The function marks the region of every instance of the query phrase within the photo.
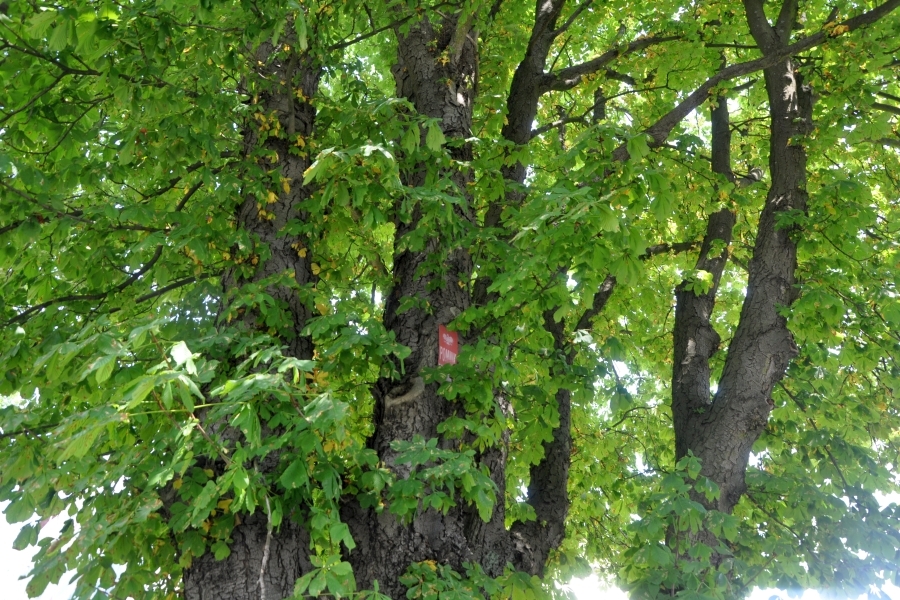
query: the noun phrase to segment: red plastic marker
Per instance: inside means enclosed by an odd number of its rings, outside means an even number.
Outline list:
[[[456,364],[458,352],[458,332],[448,331],[444,325],[439,325],[439,347],[438,366],[449,364]]]

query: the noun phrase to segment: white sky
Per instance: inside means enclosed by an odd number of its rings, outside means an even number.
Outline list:
[[[37,548],[31,547],[22,551],[12,550],[12,544],[22,524],[9,525],[4,517],[0,517],[0,596],[5,600],[25,600],[27,596],[25,591],[26,581],[18,579],[29,572],[31,565],[30,560]],[[603,584],[595,575],[588,578],[572,581],[568,587],[576,594],[579,600],[627,600],[627,596],[621,591]],[[67,585],[69,576],[64,576],[61,580],[61,585],[50,585],[40,599],[44,600],[69,600],[71,594],[74,590],[74,586]],[[788,600],[788,596],[779,590],[771,589],[762,590],[756,589],[749,600],[769,600],[774,596],[783,600]],[[891,600],[900,600],[900,588],[889,586],[883,590]],[[806,591],[800,600],[819,600],[819,594],[813,591]],[[42,532],[42,537],[49,535],[53,526],[52,522]],[[857,600],[874,600],[875,596],[864,595]],[[6,509],[6,503],[1,503],[0,512]],[[892,497],[887,501],[898,501]]]
[[[580,600],[627,600],[627,596],[620,590],[605,586],[595,575],[589,578],[573,581],[569,586]],[[776,589],[762,589],[756,588],[748,600],[770,600],[773,596],[782,600],[789,600],[787,594]],[[900,588],[891,586],[885,588],[884,593],[892,600],[900,600]],[[820,596],[816,591],[807,590],[800,600],[819,600]],[[863,594],[858,600],[874,599],[876,597]]]

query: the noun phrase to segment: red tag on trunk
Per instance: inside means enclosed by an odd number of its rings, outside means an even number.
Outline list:
[[[456,364],[458,349],[458,332],[448,331],[444,325],[439,325],[439,347],[438,366],[449,364]]]

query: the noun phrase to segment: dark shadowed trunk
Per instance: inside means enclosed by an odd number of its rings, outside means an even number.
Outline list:
[[[421,370],[438,365],[438,326],[448,324],[471,304],[467,284],[473,271],[470,254],[436,231],[421,250],[408,248],[404,237],[418,227],[423,208],[416,206],[409,221],[395,220],[394,286],[385,302],[384,325],[412,352],[404,361],[401,380],[383,379],[375,385],[375,432],[370,442],[382,460],[401,478],[410,473],[407,467],[395,464],[396,454],[391,448],[391,442],[420,436],[425,439],[440,438],[440,447],[451,448],[451,442],[438,435],[437,426],[459,409],[436,393],[437,383],[424,384]],[[444,515],[434,509],[420,510],[408,525],[386,511],[379,514],[349,502],[342,513],[359,547],[349,557],[360,585],[368,586],[377,578],[383,591],[394,598],[404,597],[405,589],[398,579],[412,563],[432,559],[462,571],[464,562],[479,562],[488,574],[499,575],[510,558],[503,509],[505,449],[488,450],[482,458],[500,492],[490,523],[482,522],[475,507],[460,504]],[[450,155],[457,160],[470,160],[471,148],[459,141],[470,136],[475,89],[477,47],[468,25],[448,16],[439,22],[421,21],[399,36],[398,60],[393,69],[398,96],[410,100],[419,114],[438,119],[450,146]],[[446,173],[464,199],[471,174],[463,169]],[[411,186],[425,185],[426,167],[406,174],[404,183]],[[455,207],[459,217],[472,221],[468,205]],[[417,300],[412,307],[401,311],[404,301]]]
[[[738,326],[733,337],[715,396],[709,397],[709,359],[719,340],[709,323],[716,287],[698,297],[681,286],[677,293],[678,305],[675,332],[675,365],[673,371],[673,409],[678,457],[691,451],[702,460],[702,474],[717,483],[722,493],[712,508],[730,513],[746,489],[744,478],[752,446],[762,432],[773,404],[770,395],[797,350],[780,310],[791,305],[797,294],[795,287],[796,247],[793,228],[778,225],[779,216],[791,211],[806,212],[806,154],[800,138],[812,129],[811,91],[805,87],[792,59],[781,61],[764,71],[771,116],[770,161],[771,184],[761,216],[753,255],[749,265],[747,292]],[[759,0],[745,1],[750,29],[764,54],[774,54],[788,44],[797,4],[787,0],[774,28],[768,23]],[[728,240],[733,219],[721,212],[711,216],[704,249],[712,238]],[[712,272],[717,283],[725,256],[711,259],[703,252],[697,266]]]
[[[672,402],[674,427],[676,432],[676,460],[686,456],[700,428],[705,427],[700,418],[711,402],[709,360],[718,349],[721,338],[710,323],[720,281],[728,256],[728,249],[736,216],[726,208],[709,216],[706,230],[696,267],[696,272],[707,272],[712,276],[707,291],[699,292],[700,281],[684,281],[675,291],[676,303],[673,352]],[[733,179],[730,161],[730,146],[731,140],[727,99],[721,96],[711,113],[712,125],[712,170]]]

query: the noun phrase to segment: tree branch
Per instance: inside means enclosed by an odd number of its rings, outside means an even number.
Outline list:
[[[201,281],[212,276],[213,275],[204,275],[199,277],[192,276],[169,284],[152,292],[140,296],[134,300],[135,305],[162,295],[170,291],[183,287],[192,283]]]
[[[883,97],[896,102],[900,103],[900,97],[894,95],[886,92],[880,91],[874,93],[877,95]]]
[[[766,17],[763,5],[763,0],[745,0],[743,2],[748,25],[752,35],[765,55],[778,46],[778,42],[775,31]],[[790,0],[784,0],[786,4]]]
[[[26,221],[24,220],[18,220],[10,223],[0,228],[0,236],[18,227]]]
[[[601,312],[612,295],[616,285],[616,279],[613,275],[608,275],[601,284],[598,290],[594,295],[591,307],[584,312],[579,319],[575,328],[577,330],[585,330],[590,328],[593,318]]]
[[[335,51],[343,49],[387,31],[405,23],[411,19],[414,15],[409,15],[391,23],[358,36],[356,38],[335,44],[326,48],[325,51]]]
[[[887,146],[896,148],[900,148],[900,140],[896,139],[888,138],[882,138],[874,141],[876,143],[881,144]]]
[[[502,130],[502,137],[516,144],[526,144],[530,139],[531,126],[537,112],[537,103],[543,91],[538,84],[543,75],[550,49],[558,34],[553,29],[566,0],[553,0],[548,2],[537,2],[535,18],[525,55],[517,66],[513,76],[507,101],[507,121]],[[503,176],[519,183],[524,179],[524,166],[518,165],[514,168],[507,169]]]
[[[788,42],[790,38],[790,33],[796,18],[798,7],[798,0],[784,0],[776,22],[774,29],[781,43],[784,44]]]
[[[501,7],[504,0],[495,0],[488,14],[488,20],[493,21],[499,13]]]
[[[29,152],[25,152],[26,154],[35,155],[49,155],[58,148],[65,141],[72,130],[88,113],[100,103],[113,97],[113,95],[107,95],[96,99],[88,104],[88,107],[75,119],[68,124],[68,126],[54,145],[50,149],[43,151]]]
[[[69,66],[52,57],[47,56],[25,44],[21,37],[9,28],[4,26],[5,28],[22,41],[25,46],[24,48],[14,44],[6,43],[1,48],[9,48],[24,54],[29,55],[44,61],[49,62],[63,71],[63,75],[89,75],[94,76],[101,75],[101,73],[92,69],[85,70],[81,69],[77,69]]]
[[[93,223],[92,221],[83,218],[78,215],[71,213],[67,213],[57,209],[40,201],[26,193],[8,184],[4,181],[0,179],[0,185],[29,202],[38,206],[39,206],[49,212],[54,213],[61,217],[71,218],[78,221],[86,223]]]
[[[56,77],[53,82],[40,91],[27,101],[24,105],[5,114],[0,120],[0,126],[17,114],[26,110],[32,106],[36,102],[47,93],[53,89],[67,74],[66,73],[62,73]]]
[[[720,83],[770,67],[789,57],[810,49],[828,41],[828,34],[824,30],[815,33],[792,44],[778,49],[760,58],[742,63],[737,63],[723,69],[711,77],[668,113],[642,132],[652,138],[651,147],[657,147],[663,144],[675,126],[708,98],[709,91]],[[874,9],[843,22],[839,25],[847,27],[848,32],[876,22],[896,9],[900,4],[900,0],[889,0]],[[614,151],[613,158],[617,161],[626,161],[630,156],[624,143]]]
[[[713,275],[707,290],[701,293],[695,288],[696,282],[686,279],[676,287],[675,323],[673,333],[672,409],[675,434],[676,461],[697,448],[700,432],[706,426],[701,417],[711,402],[710,387],[710,360],[718,349],[721,339],[711,323],[718,287],[728,259],[727,247],[731,242],[736,215],[727,209],[723,209],[709,216],[701,250],[695,266],[696,271],[704,271]],[[719,96],[717,105],[711,110],[711,161],[712,171],[734,180],[730,156],[731,134],[726,98]],[[714,243],[722,244],[722,248],[713,255]]]
[[[68,302],[102,300],[111,294],[118,292],[123,290],[137,281],[151,268],[152,268],[162,255],[163,245],[161,244],[157,246],[154,254],[142,268],[136,271],[119,284],[110,289],[103,292],[98,292],[86,294],[80,294],[64,296],[38,304],[25,310],[3,324],[2,327],[7,327],[14,324],[22,323],[30,319],[32,315],[46,308],[54,305]]]
[[[565,522],[570,502],[567,489],[571,450],[571,391],[560,387],[554,395],[560,424],[553,429],[551,439],[543,444],[544,456],[539,463],[532,465],[527,493],[527,503],[535,509],[536,521],[516,522],[511,529],[512,535],[523,540],[529,551],[518,557],[517,567],[527,572],[541,575],[550,551],[561,543],[565,536]],[[554,348],[561,361],[570,367],[576,354],[568,348],[564,321],[555,321],[553,309],[543,312],[544,328],[554,338]],[[561,365],[555,362],[550,371],[558,371]]]
[[[873,102],[872,107],[877,109],[897,115],[900,115],[900,107],[895,106],[882,103],[878,102]]]
[[[184,197],[180,200],[178,204],[176,205],[175,212],[180,212],[185,206],[190,199],[200,188],[203,184],[203,180],[201,179],[194,184],[187,192]]]
[[[561,70],[555,73],[548,73],[543,76],[539,84],[542,93],[550,90],[561,91],[569,90],[579,84],[583,76],[596,72],[603,68],[617,58],[628,55],[651,46],[669,41],[678,40],[681,36],[663,36],[659,37],[644,37],[636,39],[624,47],[616,46],[601,55],[590,60]]]
[[[578,6],[568,18],[565,23],[553,32],[554,36],[558,36],[565,32],[575,22],[582,12],[591,6],[594,0],[585,0],[582,4]]]

